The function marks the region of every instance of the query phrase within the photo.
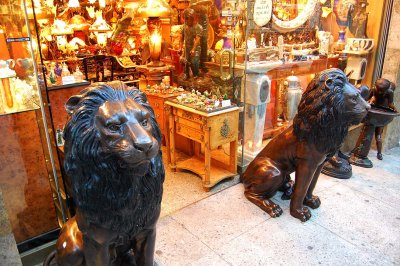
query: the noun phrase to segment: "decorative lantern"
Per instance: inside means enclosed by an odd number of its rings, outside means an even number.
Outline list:
[[[93,32],[96,36],[97,42],[101,49],[105,48],[107,44],[107,40],[109,36],[112,32],[112,27],[103,19],[101,10],[97,11],[96,12],[96,19],[94,23],[90,26],[89,31]]]
[[[53,24],[52,29],[51,31],[52,35],[56,36],[56,41],[58,49],[62,51],[62,52],[66,52],[66,46],[68,42],[67,39],[67,35],[72,34],[73,34],[73,30],[62,20],[60,20],[56,19]]]
[[[171,12],[169,5],[163,0],[149,0],[142,4],[138,9],[138,14],[142,17],[148,18],[147,23],[148,30],[150,35],[149,44],[151,58],[151,62],[147,65],[151,67],[157,67],[165,65],[160,60],[161,50],[161,46],[162,38],[160,33],[161,31],[161,17],[168,17]]]

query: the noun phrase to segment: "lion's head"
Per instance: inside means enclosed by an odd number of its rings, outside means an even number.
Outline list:
[[[317,74],[308,86],[302,97],[298,108],[298,112],[294,119],[293,124],[294,132],[298,138],[316,144],[318,150],[325,152],[333,152],[338,149],[347,133],[349,126],[360,123],[367,113],[370,107],[368,103],[362,98],[359,92],[353,85],[349,83],[345,74],[340,69],[328,69]]]
[[[71,97],[66,104],[67,111],[71,116],[65,127],[64,133],[65,145],[65,170],[70,182],[71,193],[78,208],[86,217],[90,221],[116,230],[125,227],[127,231],[133,228],[129,225],[132,216],[142,215],[135,212],[145,205],[156,205],[161,202],[162,190],[162,183],[164,179],[164,170],[161,158],[161,134],[152,109],[143,93],[136,89],[127,88],[122,82],[112,82],[93,85],[84,90],[78,95]],[[128,214],[124,216],[127,220],[120,217],[129,208]]]

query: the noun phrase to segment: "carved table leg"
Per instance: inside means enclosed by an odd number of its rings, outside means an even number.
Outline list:
[[[174,172],[176,169],[176,163],[175,144],[175,126],[174,117],[172,111],[174,110],[170,110],[169,117],[169,129],[168,127],[170,141],[169,146],[170,144],[169,152],[170,150],[170,162],[171,168]]]
[[[236,173],[237,167],[237,156],[236,154],[238,142],[237,140],[230,142],[230,155],[229,168],[228,170],[233,173]]]
[[[210,138],[210,128],[207,127],[204,133],[205,133],[204,151],[205,163],[205,175],[203,181],[203,185],[205,186],[210,184],[210,180],[211,162],[211,157]]]
[[[164,127],[166,130],[165,142],[167,155],[167,163],[170,164],[171,162],[170,144],[170,140],[169,125],[169,119],[165,119]],[[167,113],[167,112],[164,111],[164,117],[166,117]],[[167,108],[169,107],[164,107]]]

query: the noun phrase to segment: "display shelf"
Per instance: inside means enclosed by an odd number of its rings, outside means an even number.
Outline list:
[[[4,116],[16,114],[21,113],[33,111],[39,110],[40,108],[40,106],[39,106],[35,108],[30,108],[17,110],[13,112],[1,113],[0,112],[0,116]]]
[[[49,86],[48,85],[47,90],[56,90],[72,88],[83,87],[89,86],[92,83],[88,81],[83,81],[81,82],[68,84],[56,86]]]
[[[194,156],[190,158],[176,163],[176,168],[178,169],[190,171],[196,174],[202,178],[203,181],[206,177],[207,172],[204,166],[204,160],[200,157],[196,157]],[[232,172],[221,167],[215,165],[211,165],[209,171],[210,178],[209,183],[205,184],[203,183],[204,188],[209,189],[211,188],[223,180],[229,178],[236,176],[236,172]]]

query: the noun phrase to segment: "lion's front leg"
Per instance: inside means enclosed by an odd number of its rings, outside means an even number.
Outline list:
[[[321,164],[316,170],[313,176],[313,178],[310,184],[306,195],[303,202],[304,204],[305,205],[313,209],[314,209],[318,208],[321,204],[321,202],[318,196],[313,195],[313,192],[319,177],[321,171],[324,164]]]
[[[150,229],[145,229],[141,232],[135,237],[135,246],[134,250],[136,262],[137,265],[149,266],[153,266],[154,260],[155,243],[156,237],[156,231],[155,227]]]
[[[296,179],[293,193],[290,206],[290,214],[294,217],[301,220],[303,223],[311,218],[311,213],[308,208],[303,206],[303,202],[310,186],[311,181],[313,180],[314,174],[316,171],[316,167],[317,163],[315,162],[315,158],[311,159],[299,159],[296,168]]]

